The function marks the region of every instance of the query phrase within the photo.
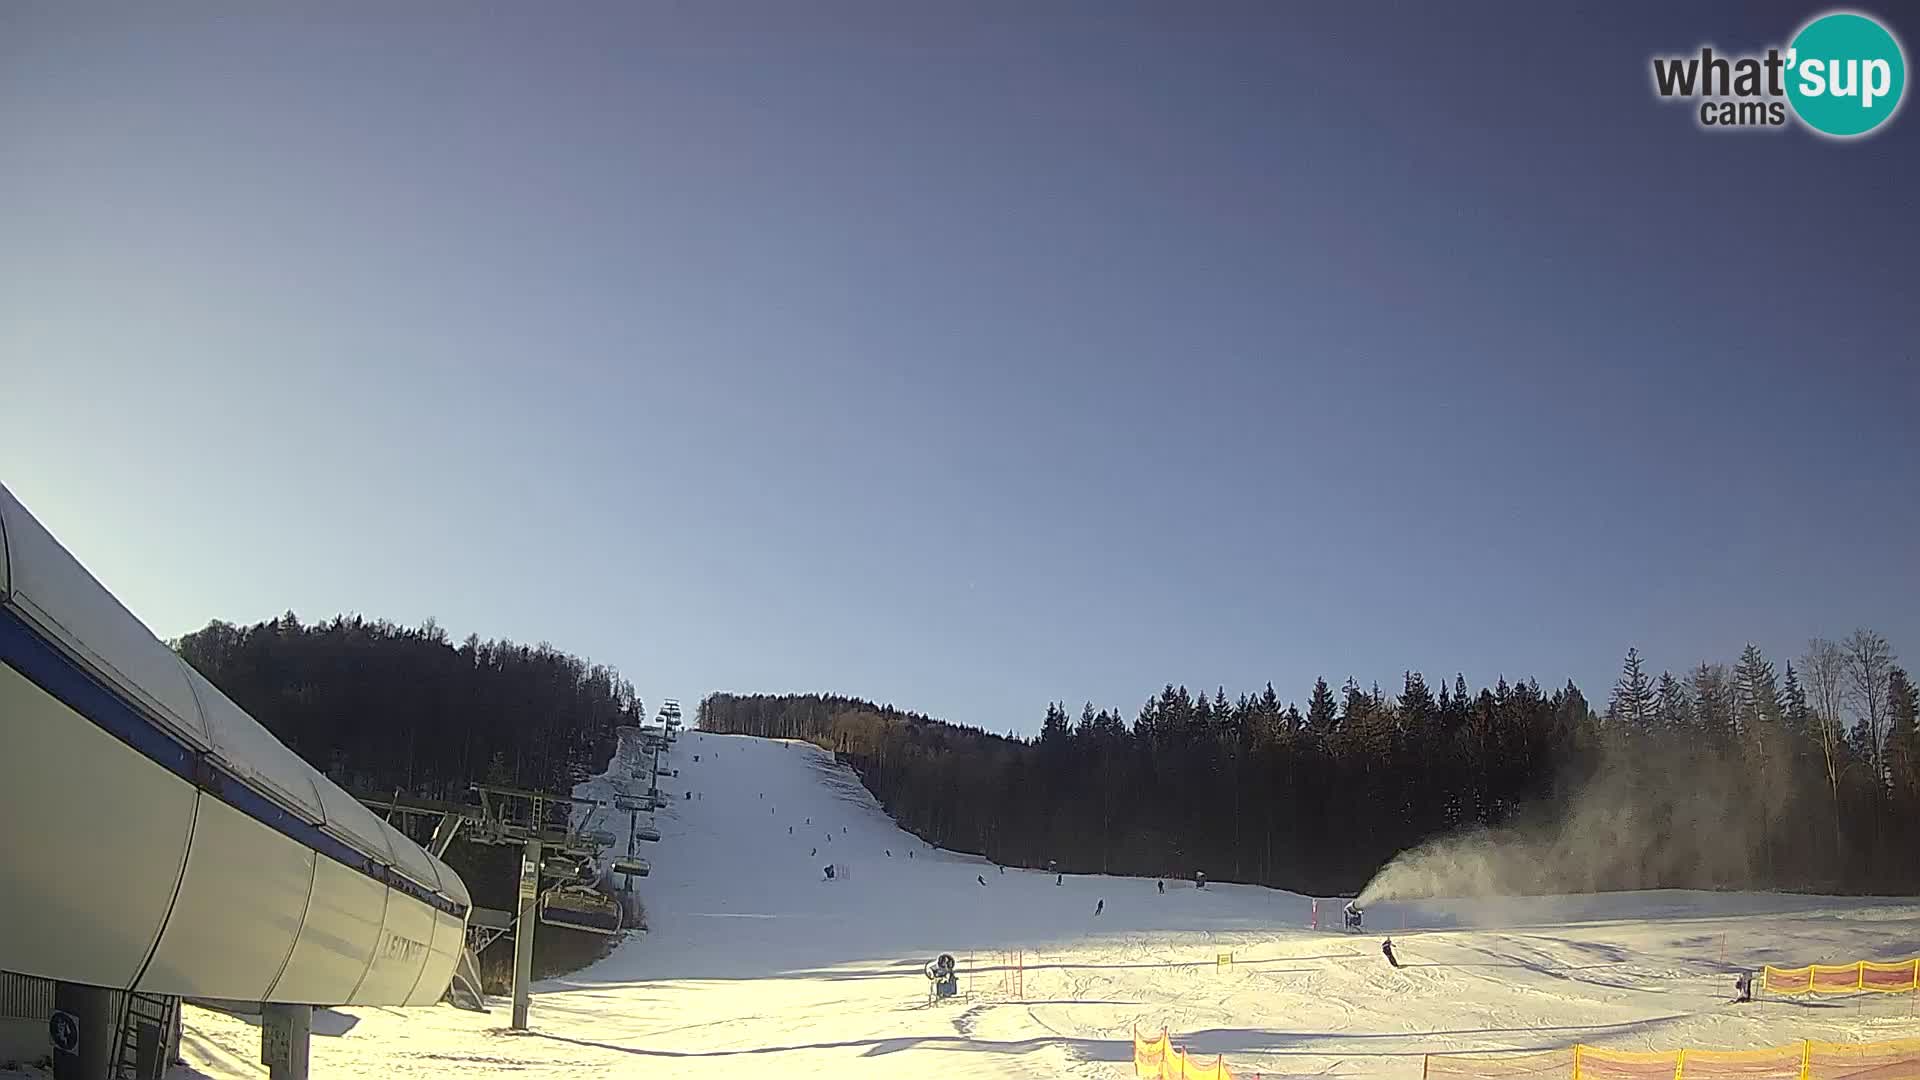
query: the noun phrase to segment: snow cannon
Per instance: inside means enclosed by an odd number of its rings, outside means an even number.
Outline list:
[[[1350,900],[1343,909],[1343,920],[1345,929],[1349,932],[1357,933],[1361,931],[1364,917],[1364,911]]]
[[[943,953],[927,963],[924,970],[930,984],[929,1001],[955,996],[957,992],[956,964],[952,955]]]

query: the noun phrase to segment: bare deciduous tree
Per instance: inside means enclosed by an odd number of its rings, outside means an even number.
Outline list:
[[[1834,804],[1836,841],[1840,832],[1840,758],[1845,744],[1841,716],[1846,675],[1846,656],[1841,647],[1829,639],[1812,638],[1800,663],[1808,687],[1814,729],[1813,734],[1820,749]]]
[[[1873,774],[1878,786],[1883,788],[1886,782],[1884,739],[1888,718],[1888,679],[1895,659],[1888,641],[1875,631],[1860,627],[1843,642],[1848,680],[1846,699],[1853,709],[1858,722],[1865,725]]]

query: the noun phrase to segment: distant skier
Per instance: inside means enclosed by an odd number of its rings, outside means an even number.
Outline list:
[[[817,847],[815,847],[810,849],[810,857],[817,856]]]
[[[914,852],[910,848],[909,853],[909,857],[911,860],[914,856]]]
[[[1163,880],[1157,880],[1156,884],[1158,892],[1163,895],[1165,891],[1165,885]]]
[[[1196,871],[1194,876],[1197,889],[1204,889],[1206,886],[1206,877],[1203,871]]]
[[[1738,976],[1735,984],[1736,996],[1731,1003],[1744,1003],[1752,1001],[1752,973],[1747,971],[1742,971]]]
[[[1349,932],[1357,933],[1362,929],[1364,916],[1363,910],[1355,905],[1354,901],[1350,901],[1343,907],[1343,916],[1344,928]]]
[[[890,849],[884,849],[885,851],[886,857],[891,858],[891,853]]]
[[[1104,908],[1104,898],[1099,898],[1096,903],[1096,908],[1094,914],[1095,917],[1099,917],[1102,913]]]
[[[811,818],[807,816],[806,820],[806,824],[811,824]]]
[[[1063,885],[1063,874],[1056,874],[1056,886],[1060,886]]]
[[[790,824],[789,829],[789,835],[792,835],[794,831],[793,827]]]
[[[1391,939],[1388,938],[1383,941],[1382,948],[1382,953],[1391,966],[1397,969],[1402,966],[1395,956]]]
[[[824,867],[825,880],[833,880],[835,877],[835,869],[832,864],[829,864]]]
[[[983,875],[977,875],[976,879],[979,885],[985,887],[987,883],[985,881]]]

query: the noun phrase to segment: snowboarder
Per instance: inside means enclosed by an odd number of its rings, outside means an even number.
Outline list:
[[[985,887],[987,883],[985,881],[983,875],[977,875],[976,881],[983,887]]]
[[[832,864],[829,864],[824,867],[825,880],[833,880],[835,876],[835,869]]]
[[[817,856],[817,847],[815,847],[810,849],[810,857]]]
[[[1094,914],[1095,917],[1099,917],[1102,913],[1104,908],[1104,898],[1098,898],[1096,904],[1096,908]]]
[[[1164,880],[1157,880],[1156,885],[1157,885],[1157,889],[1160,894],[1164,894],[1165,891]]]
[[[1382,950],[1384,956],[1391,966],[1397,969],[1402,966],[1395,956],[1391,939],[1388,938],[1383,941]]]

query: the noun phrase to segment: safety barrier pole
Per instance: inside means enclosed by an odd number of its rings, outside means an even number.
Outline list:
[[[1801,1066],[1799,1076],[1801,1080],[1810,1080],[1810,1069],[1811,1039],[1803,1040],[1803,1050]]]
[[[1865,961],[1862,961],[1857,964],[1857,970],[1856,989],[1864,989],[1864,981]]]
[[[1682,1080],[1686,1052],[1684,1048],[1676,1054],[1676,1064],[1674,1076],[1674,1080]]]
[[[1580,1044],[1575,1044],[1573,1051],[1573,1067],[1572,1080],[1581,1080],[1582,1074],[1582,1060],[1583,1046]]]

